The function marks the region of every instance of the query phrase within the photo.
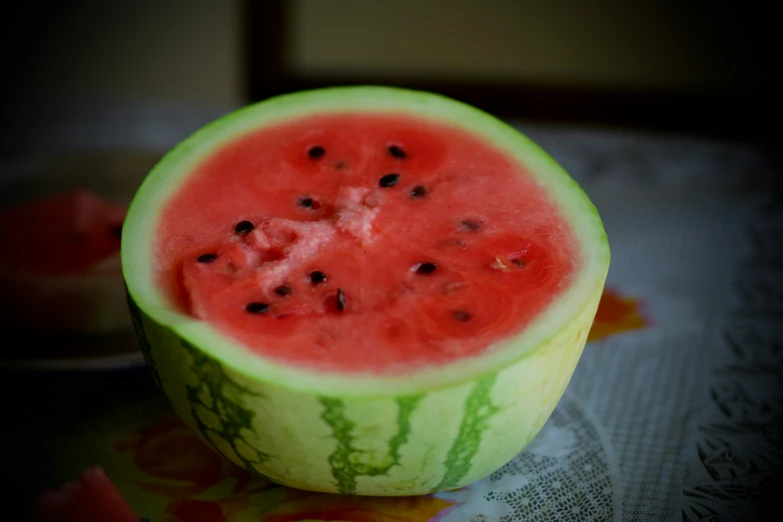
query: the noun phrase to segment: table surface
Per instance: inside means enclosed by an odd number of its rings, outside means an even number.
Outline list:
[[[594,505],[600,512],[564,515],[563,520],[762,520],[769,489],[779,480],[782,447],[777,427],[781,417],[781,352],[783,301],[780,268],[783,264],[783,206],[767,159],[750,146],[674,137],[514,123],[556,158],[585,189],[603,216],[613,254],[607,287],[639,303],[646,325],[589,342],[560,407],[529,452],[514,461],[531,469],[505,470],[511,479],[481,483],[458,499],[441,498],[442,502],[485,502],[487,520],[537,520],[541,513],[523,509],[528,497],[522,491],[533,482],[540,496],[560,481],[540,467],[549,461],[557,473],[578,461],[587,470],[594,465],[584,457],[589,450],[609,478],[604,492],[609,500]],[[144,367],[101,372],[2,372],[4,410],[11,413],[4,426],[8,467],[20,478],[10,492],[26,501],[37,487],[51,485],[57,474],[49,442],[63,434],[96,429],[93,420],[106,418],[132,400],[155,404],[158,396]],[[89,104],[40,108],[15,123],[15,134],[5,146],[22,157],[32,157],[76,149],[165,151],[191,131],[229,109]],[[563,437],[580,440],[567,456],[559,449]],[[465,513],[452,509],[442,520],[467,520]],[[15,169],[0,170],[0,183],[10,183]],[[510,501],[491,503],[499,487]]]

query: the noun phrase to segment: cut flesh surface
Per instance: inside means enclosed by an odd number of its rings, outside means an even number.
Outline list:
[[[167,202],[157,229],[155,251],[158,283],[180,312],[209,323],[256,355],[293,366],[342,373],[395,374],[483,354],[496,343],[521,331],[568,288],[581,262],[581,250],[569,225],[546,190],[528,168],[490,143],[455,126],[402,115],[328,113],[286,121],[254,130],[214,150],[193,167],[186,180]]]
[[[606,279],[610,254],[601,218],[585,193],[552,158],[517,130],[478,109],[435,94],[386,87],[367,86],[323,89],[280,96],[240,109],[198,130],[167,154],[148,175],[136,195],[125,220],[121,263],[131,302],[154,326],[142,345],[188,346],[255,381],[310,393],[347,397],[384,396],[423,392],[475,380],[519,362],[546,347],[559,345],[565,332],[584,333],[578,323],[590,318]]]

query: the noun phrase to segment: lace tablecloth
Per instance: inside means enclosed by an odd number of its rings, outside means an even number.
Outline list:
[[[474,522],[533,520],[723,521],[763,519],[773,508],[764,504],[778,480],[781,460],[780,420],[783,398],[777,385],[781,378],[783,295],[781,286],[783,207],[764,158],[751,147],[679,138],[524,125],[518,126],[551,153],[584,186],[603,216],[613,253],[608,286],[637,303],[640,323],[589,342],[570,386],[545,428],[526,450],[498,472],[462,490],[407,500],[326,498],[253,482],[243,483],[228,470],[225,477],[192,495],[150,502],[148,519],[178,521],[177,510],[189,509],[187,502],[218,506],[225,520],[296,520],[272,515],[318,505],[325,520],[353,520],[351,513],[363,513],[366,520],[432,520]],[[183,108],[114,106],[108,111],[73,106],[42,119],[27,115],[7,147],[30,154],[38,150],[117,147],[165,150],[200,125],[224,112]],[[74,468],[99,459],[130,496],[142,494],[130,475],[123,475],[122,441],[152,422],[171,422],[155,414],[89,428],[92,437],[58,442],[81,445],[59,453]],[[103,405],[95,417],[105,419],[109,405]]]

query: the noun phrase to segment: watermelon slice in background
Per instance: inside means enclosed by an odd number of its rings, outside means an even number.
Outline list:
[[[474,108],[434,94],[381,87],[349,87],[303,92],[274,98],[235,112],[195,133],[164,157],[137,191],[125,222],[121,259],[135,328],[152,373],[180,417],[213,448],[240,466],[285,485],[315,491],[370,495],[413,495],[457,488],[488,475],[510,460],[538,433],[564,392],[583,349],[605,282],[611,255],[601,219],[588,197],[554,160],[515,129]]]
[[[33,507],[30,522],[139,522],[139,518],[133,512],[131,508],[111,481],[100,467],[96,466],[86,470],[76,479],[63,485],[52,491],[47,491],[41,494]]]
[[[0,243],[9,254],[0,259],[0,289],[5,297],[0,308],[0,315],[6,329],[38,333],[105,333],[129,328],[130,322],[125,303],[119,251],[126,208],[104,200],[86,190],[77,190],[24,201],[0,211]]]

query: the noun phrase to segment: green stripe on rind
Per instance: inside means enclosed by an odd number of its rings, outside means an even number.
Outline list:
[[[610,259],[609,245],[600,217],[592,203],[572,178],[536,144],[512,127],[492,116],[466,104],[435,94],[388,87],[362,86],[334,88],[283,95],[241,109],[205,126],[178,145],[157,164],[138,191],[128,211],[122,242],[123,271],[132,297],[146,313],[213,357],[250,378],[309,393],[347,397],[393,396],[426,392],[474,380],[513,364],[549,343],[559,330],[581,315],[591,298],[603,290]],[[481,357],[463,359],[435,368],[426,368],[400,376],[356,375],[348,379],[337,372],[322,372],[283,364],[250,351],[221,333],[207,322],[196,320],[172,308],[158,289],[154,273],[154,232],[167,200],[193,168],[220,147],[253,130],[303,116],[335,112],[382,113],[404,113],[464,129],[477,135],[507,153],[533,175],[556,203],[580,243],[582,261],[569,287],[543,312],[525,328],[524,334],[499,343]]]
[[[500,410],[491,403],[491,392],[498,375],[494,374],[476,382],[465,403],[465,412],[460,425],[459,432],[450,448],[445,462],[446,472],[438,485],[434,488],[433,492],[451,489],[459,485],[461,481],[470,471],[472,460],[477,453],[482,439],[482,434],[488,425],[488,420]]]
[[[246,387],[239,385],[226,375],[223,367],[215,361],[187,343],[182,340],[182,345],[193,359],[194,385],[185,384],[191,411],[198,430],[204,438],[216,451],[220,451],[216,436],[226,442],[236,454],[246,469],[257,470],[270,455],[248,444],[243,437],[242,430],[252,431],[253,412],[239,403],[245,397],[261,397],[261,394],[252,391]],[[201,412],[200,408],[213,413],[220,419],[219,427],[210,427]],[[238,446],[241,440],[248,447],[240,450]],[[248,451],[253,456],[248,456]]]
[[[331,427],[336,444],[336,448],[329,458],[332,474],[337,483],[338,491],[343,494],[355,494],[358,476],[377,476],[387,474],[392,467],[400,463],[400,448],[407,442],[411,427],[411,416],[422,399],[421,395],[398,398],[396,402],[398,408],[397,421],[397,432],[388,442],[388,454],[383,465],[371,465],[361,462],[363,453],[353,446],[354,440],[354,432],[356,424],[348,418],[345,412],[345,406],[342,400],[330,398],[321,398],[321,402],[324,408],[322,419]]]
[[[392,465],[397,465],[400,460],[400,450],[403,444],[407,443],[411,428],[411,417],[422,399],[422,395],[416,395],[414,396],[404,397],[396,400],[398,407],[398,415],[397,419],[398,427],[398,432],[390,441],[390,455],[392,459]]]
[[[350,458],[357,451],[353,446],[355,424],[345,416],[343,400],[324,398],[320,400],[324,407],[323,420],[331,427],[336,444],[336,449],[329,458],[332,474],[337,482],[339,492],[345,494],[353,493],[356,488],[356,479],[357,473]]]

